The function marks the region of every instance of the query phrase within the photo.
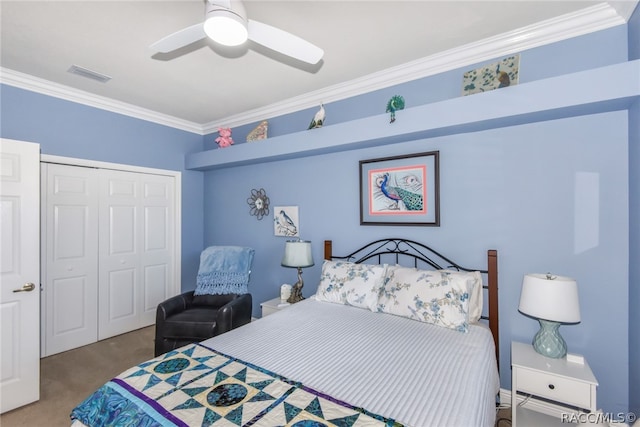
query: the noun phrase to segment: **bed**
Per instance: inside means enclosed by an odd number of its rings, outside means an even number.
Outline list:
[[[497,251],[488,250],[486,266],[478,269],[465,267],[414,241],[403,239],[381,239],[343,256],[334,256],[332,241],[325,241],[325,259],[316,295],[249,324],[196,344],[189,345],[133,367],[107,383],[74,409],[71,415],[74,424],[91,426],[112,425],[311,426],[494,426],[496,396],[499,391],[498,363]],[[445,292],[441,297],[423,301],[432,292]]]

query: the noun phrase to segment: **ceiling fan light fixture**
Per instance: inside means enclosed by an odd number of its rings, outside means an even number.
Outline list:
[[[205,0],[205,7],[204,22],[192,25],[169,35],[152,44],[151,48],[156,52],[165,53],[171,52],[208,37],[221,45],[230,46],[237,46],[243,44],[250,38],[253,44],[257,44],[279,53],[310,64],[317,64],[324,54],[323,50],[307,41],[286,31],[258,21],[248,19],[246,12],[241,0]]]
[[[209,13],[204,24],[204,30],[208,37],[216,42],[226,46],[237,46],[242,44],[248,40],[248,32],[245,20],[241,17],[229,10],[216,10]]]

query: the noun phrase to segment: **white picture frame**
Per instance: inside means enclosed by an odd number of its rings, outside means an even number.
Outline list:
[[[275,206],[273,210],[274,222],[274,233],[276,236],[293,237],[300,237],[299,212],[298,206]]]

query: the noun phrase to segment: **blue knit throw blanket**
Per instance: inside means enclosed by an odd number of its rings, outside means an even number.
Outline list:
[[[197,283],[194,295],[219,294],[244,294],[248,293],[248,286],[250,270],[254,254],[254,249],[249,247],[229,246],[212,246],[207,248],[201,253],[200,260],[200,265],[197,277]]]

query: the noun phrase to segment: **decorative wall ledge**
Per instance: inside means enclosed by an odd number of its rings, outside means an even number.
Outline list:
[[[480,94],[471,95],[405,109],[398,113],[398,120],[390,125],[388,113],[324,127],[271,138],[253,143],[244,143],[223,149],[215,149],[187,155],[185,159],[185,168],[191,170],[211,170],[276,161],[371,147],[421,139],[472,132],[562,118],[626,109],[635,101],[640,99],[640,60],[636,60],[599,68],[531,82]]]

